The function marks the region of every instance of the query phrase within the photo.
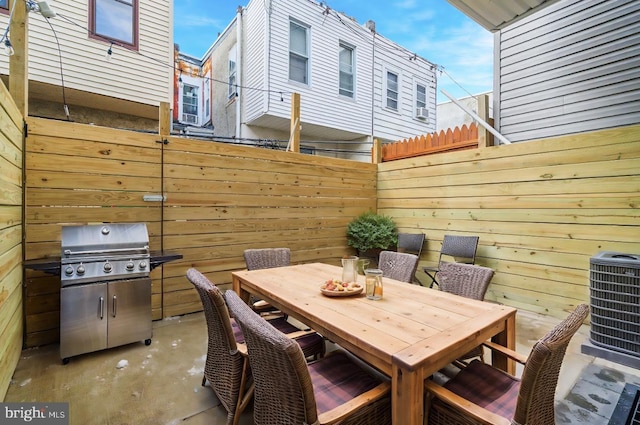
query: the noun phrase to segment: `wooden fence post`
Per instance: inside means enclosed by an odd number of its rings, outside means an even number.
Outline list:
[[[382,161],[382,145],[379,139],[374,139],[372,150],[372,160],[371,158],[372,163],[377,164],[381,163]]]
[[[171,115],[170,104],[167,102],[160,102],[159,109],[159,135],[164,137],[170,135],[171,125],[170,121]]]
[[[28,115],[28,24],[27,7],[25,2],[19,1],[15,6],[9,30],[10,40],[14,50],[14,54],[9,58],[9,91],[16,105],[25,119]]]
[[[292,93],[291,98],[291,122],[290,133],[289,148],[288,150],[299,153],[300,151],[300,130],[301,126],[300,115],[300,93]]]
[[[480,117],[486,122],[490,123],[489,110],[489,96],[486,94],[482,94],[477,97],[477,112]],[[493,136],[487,129],[480,125],[478,127],[478,148],[482,148],[490,146],[493,146]]]

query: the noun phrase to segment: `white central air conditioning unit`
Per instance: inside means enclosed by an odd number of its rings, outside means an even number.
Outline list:
[[[193,114],[189,114],[183,113],[182,116],[182,122],[183,122],[191,124],[197,124],[198,122],[198,116]]]
[[[429,113],[427,108],[423,107],[418,107],[416,110],[416,118],[423,119],[428,119],[429,117]]]

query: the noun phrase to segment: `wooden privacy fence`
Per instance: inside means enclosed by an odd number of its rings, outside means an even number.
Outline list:
[[[433,133],[382,145],[382,162],[406,158],[421,156],[436,153],[459,150],[478,148],[478,126],[473,122],[468,128],[466,124],[461,127],[463,128],[456,127],[452,129],[443,130],[438,133]]]
[[[22,242],[22,208],[23,188],[22,177],[24,121],[20,112],[11,98],[4,84],[0,80],[0,400],[4,400],[5,395],[21,352],[23,331],[22,262],[23,249]]]
[[[152,270],[152,315],[156,319],[198,311],[203,308],[197,294],[185,278],[188,267],[196,267],[217,284],[230,285],[232,271],[244,268],[243,251],[248,248],[284,246],[292,248],[292,262],[322,261],[338,264],[340,257],[353,252],[346,244],[346,225],[352,218],[369,209],[376,209],[376,165],[345,160],[172,137],[165,137],[60,121],[29,118],[26,163],[26,259],[60,256],[60,235],[62,225],[110,222],[146,222],[149,233],[151,250],[173,251],[183,255],[183,259]],[[60,277],[25,269],[26,347],[58,341]],[[147,202],[143,195],[166,195],[166,202]]]
[[[487,294],[487,299],[527,310],[562,318],[577,304],[589,301],[589,258],[601,251],[640,254],[640,126],[631,126],[475,150],[417,157],[378,164],[378,212],[392,216],[403,231],[426,234],[426,243],[421,256],[421,266],[437,261],[444,234],[480,236],[476,263],[494,269],[495,273]]]

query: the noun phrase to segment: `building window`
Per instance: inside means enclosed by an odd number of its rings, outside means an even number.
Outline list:
[[[354,48],[340,42],[339,51],[339,94],[352,98],[354,97]]]
[[[231,98],[237,94],[237,80],[236,57],[236,51],[235,46],[229,51],[228,58],[228,97]]]
[[[198,124],[198,94],[199,88],[196,86],[184,84],[183,86],[182,101],[182,105],[183,121],[192,124]]]
[[[8,11],[9,3],[8,5],[8,0],[0,0],[0,9],[7,9]],[[0,13],[4,12],[4,10],[0,10]]]
[[[123,45],[137,49],[138,47],[138,0],[89,0],[90,10],[90,32],[92,36],[110,41],[117,41]]]
[[[391,109],[398,110],[398,98],[399,94],[398,83],[398,74],[388,71],[387,70],[386,83],[386,106]]]
[[[426,86],[417,83],[416,88],[416,108],[426,108],[427,104],[427,95]]]
[[[290,20],[289,60],[289,79],[295,81],[305,84],[308,84],[309,57],[308,50],[308,36],[309,28]]]

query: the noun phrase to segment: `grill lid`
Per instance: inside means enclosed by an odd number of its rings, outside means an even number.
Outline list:
[[[151,268],[150,264],[149,241],[146,224],[142,223],[124,223],[120,224],[109,224],[74,226],[66,226],[62,227],[61,256],[61,286],[65,286],[93,282],[139,277],[148,277]]]
[[[62,260],[67,259],[108,255],[124,255],[132,253],[144,254],[149,252],[149,239],[145,223],[121,223],[117,224],[109,224],[74,226],[63,226],[61,237]]]

